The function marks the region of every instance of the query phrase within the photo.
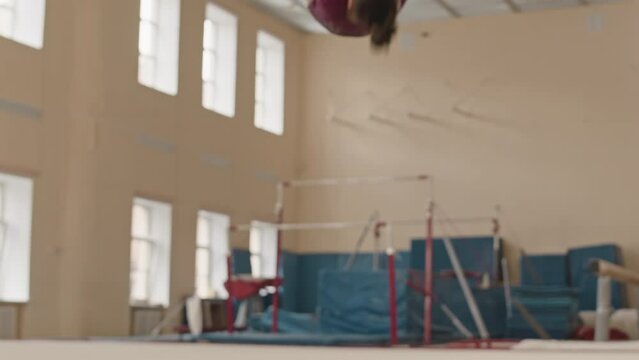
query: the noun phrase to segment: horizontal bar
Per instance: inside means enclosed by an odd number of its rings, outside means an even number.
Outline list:
[[[240,225],[232,225],[229,230],[236,232],[244,232],[249,231],[252,229],[272,229],[284,231],[307,230],[336,230],[362,227],[367,225],[368,223],[364,221],[359,222],[345,222],[323,223],[308,223],[286,224],[258,224],[254,225],[250,224]]]
[[[262,228],[286,231],[307,230],[336,230],[365,227],[369,225],[369,221],[355,221],[351,222],[338,222],[316,223],[299,223],[277,224],[255,224],[233,225],[229,228],[233,232],[245,232],[255,228]],[[391,226],[395,227],[404,226],[417,226],[424,225],[427,220],[425,219],[411,219],[386,221],[382,220],[375,223],[376,226]],[[477,217],[473,218],[466,218],[433,220],[437,223],[469,223],[494,221],[494,218],[488,217]]]
[[[492,222],[496,220],[495,218],[491,217],[469,217],[467,218],[441,219],[433,219],[433,222],[438,223],[451,223],[460,224],[469,223],[488,222]],[[403,226],[420,226],[426,223],[426,219],[408,219],[405,220],[380,221],[380,225]]]
[[[288,188],[299,187],[320,187],[344,185],[354,185],[377,184],[407,182],[428,181],[431,177],[427,175],[416,175],[412,176],[399,176],[377,177],[361,177],[339,178],[312,179],[302,180],[291,180],[282,182],[283,186]]]
[[[600,276],[607,277],[620,282],[624,283],[628,283],[634,285],[639,285],[639,273],[629,270],[625,268],[609,262],[602,260],[593,260],[589,265],[589,269],[596,274]]]

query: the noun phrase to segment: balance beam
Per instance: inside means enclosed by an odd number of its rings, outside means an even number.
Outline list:
[[[608,277],[616,281],[637,286],[639,286],[639,273],[632,271],[618,265],[602,260],[592,260],[589,265],[590,272],[591,271],[599,276]]]
[[[611,304],[611,284],[612,280],[623,283],[635,286],[639,293],[639,273],[627,269],[623,267],[603,260],[595,259],[590,262],[588,269],[598,276],[597,302],[595,334],[595,340],[598,342],[604,342],[609,340],[609,321],[613,310]],[[637,302],[637,308],[639,312],[639,296]],[[636,325],[639,327],[639,323]]]

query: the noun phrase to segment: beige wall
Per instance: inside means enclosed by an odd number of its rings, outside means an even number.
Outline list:
[[[566,247],[606,241],[620,243],[631,266],[639,266],[634,215],[639,203],[633,191],[639,175],[634,166],[638,125],[634,109],[639,87],[638,2],[632,1],[609,6],[524,15],[480,18],[416,25],[403,29],[404,34],[432,33],[429,39],[399,42],[387,56],[371,56],[366,40],[303,35],[236,0],[217,0],[240,17],[237,116],[231,120],[202,109],[200,103],[201,29],[205,0],[182,0],[179,96],[171,97],[137,85],[137,2],[128,0],[49,0],[44,50],[37,51],[0,38],[0,99],[21,105],[0,107],[0,169],[36,178],[33,233],[31,302],[23,310],[23,337],[102,335],[126,335],[129,329],[128,289],[130,209],[133,196],[140,195],[173,203],[174,208],[171,295],[173,303],[192,291],[196,212],[201,208],[228,213],[237,222],[271,218],[274,185],[258,173],[282,178],[427,173],[436,176],[435,198],[451,216],[491,215],[495,204],[502,206],[508,244],[534,252],[564,251]],[[290,219],[320,221],[366,218],[375,207],[389,219],[422,216],[428,191],[417,184],[289,194]],[[255,32],[263,27],[286,40],[287,47],[286,129],[283,137],[272,136],[252,127]],[[287,234],[287,248],[308,252],[351,250],[356,233],[309,233],[299,239]],[[395,230],[397,246],[407,249],[409,237],[421,235],[422,228]],[[594,13],[604,18],[604,28],[596,32],[588,28],[588,17]],[[215,167],[201,160],[208,155],[229,159],[229,166]],[[459,230],[469,233],[489,232],[490,224]],[[234,247],[247,247],[246,235],[233,238]],[[423,114],[429,121],[409,119],[407,113]],[[160,144],[159,148],[143,144],[142,138]]]
[[[303,34],[262,14],[243,2],[222,0],[216,2],[240,16],[237,113],[234,119],[224,118],[201,108],[201,42],[205,0],[182,0],[179,94],[174,98],[137,85],[137,54],[138,2],[127,0],[48,0],[45,47],[42,51],[35,51],[0,37],[0,99],[23,105],[42,115],[25,116],[24,111],[11,107],[0,109],[0,165],[3,170],[36,176],[32,271],[32,300],[23,310],[22,337],[102,335],[127,335],[129,330],[128,288],[129,276],[130,208],[135,194],[173,203],[173,236],[171,298],[173,303],[192,292],[194,280],[195,228],[197,211],[201,208],[230,214],[235,222],[247,222],[253,219],[271,220],[275,185],[262,175],[284,178],[293,177],[300,105]],[[257,29],[266,29],[286,41],[287,49],[286,133],[281,137],[258,130],[253,126],[254,56]],[[230,163],[218,168],[201,159],[206,156],[222,157]],[[239,236],[234,239],[234,247],[247,247],[247,236]]]
[[[453,217],[492,215],[496,204],[502,206],[505,236],[510,247],[522,247],[530,253],[563,252],[569,247],[604,242],[620,243],[631,267],[639,269],[638,221],[639,199],[635,194],[639,176],[636,164],[638,127],[639,67],[639,1],[628,1],[606,6],[592,6],[559,11],[425,23],[403,28],[400,38],[388,56],[371,56],[366,40],[316,36],[307,41],[306,105],[302,133],[301,173],[302,177],[432,173],[435,177],[435,200]],[[419,217],[424,211],[427,191],[411,185],[382,187],[376,195],[372,187],[360,190],[310,191],[299,200],[299,219],[365,219],[375,207],[388,218]],[[300,246],[304,251],[351,250],[355,233],[342,236],[309,235]],[[396,229],[396,245],[406,249],[411,236],[423,236],[423,228]],[[439,232],[490,234],[491,225],[462,227],[456,231],[439,228]],[[588,25],[603,20],[602,30]],[[422,119],[409,118],[409,113],[420,114]],[[418,36],[427,30],[429,38]],[[410,35],[417,37],[412,45]]]

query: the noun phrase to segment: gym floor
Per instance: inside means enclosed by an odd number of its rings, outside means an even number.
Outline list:
[[[307,0],[0,0],[0,341],[0,359],[231,359],[240,358],[315,359],[541,359],[638,358],[639,343],[543,343],[499,344],[499,351],[453,347],[318,347],[334,339],[353,345],[346,332],[362,343],[391,343],[396,329],[401,340],[418,338],[430,324],[436,341],[471,337],[546,338],[540,328],[555,338],[590,338],[594,331],[598,293],[611,296],[599,302],[601,316],[612,306],[611,327],[617,335],[638,341],[639,259],[638,225],[639,141],[639,0],[406,0],[391,48],[372,52],[370,39],[331,35],[316,19]],[[250,328],[246,335],[262,345],[287,337],[269,333],[274,317],[281,333],[312,340],[313,346],[218,345],[216,336],[238,340],[238,336],[207,332]],[[622,266],[627,287],[599,285],[588,264],[594,257]],[[178,340],[188,327],[212,343],[133,342],[159,333]],[[235,308],[226,298],[244,299],[257,291],[262,296]],[[431,252],[425,239],[442,239]],[[282,297],[268,295],[278,288],[283,275]],[[268,317],[271,303],[279,315]]]
[[[420,359],[439,360],[465,360],[470,358],[476,360],[488,359],[493,360],[516,360],[539,359],[540,355],[557,360],[581,360],[600,359],[604,356],[602,352],[589,350],[573,350],[569,351],[547,350],[432,350],[400,348],[393,349],[381,348],[332,348],[240,346],[195,344],[153,344],[96,342],[7,342],[0,345],[3,357],[11,359],[34,359],[41,358],[73,360],[80,359],[105,360],[138,358],[136,359],[172,360],[179,359],[184,360],[212,358],[253,359],[257,358],[286,360],[290,359],[319,360],[329,359],[370,360],[397,358],[404,360]],[[636,359],[636,351],[605,351],[606,360],[629,359]]]

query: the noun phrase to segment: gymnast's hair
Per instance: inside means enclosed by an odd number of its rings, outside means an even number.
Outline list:
[[[396,19],[398,12],[397,0],[360,0],[357,4],[357,13],[358,17],[361,21],[369,26],[371,33],[371,42],[374,48],[385,48],[389,46],[397,30]]]

